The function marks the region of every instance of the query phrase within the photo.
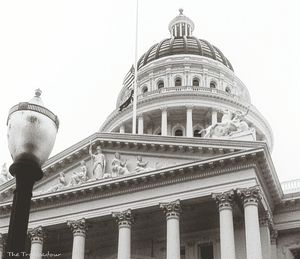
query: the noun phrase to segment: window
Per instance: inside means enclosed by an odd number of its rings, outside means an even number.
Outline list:
[[[161,79],[157,84],[159,90],[160,89],[164,87],[164,83]]]
[[[194,135],[193,133],[194,137],[202,137],[202,129],[197,129],[195,130],[194,131]]]
[[[210,84],[210,88],[216,88],[216,83],[213,81],[211,81]]]
[[[198,246],[198,259],[214,259],[213,252],[213,245],[212,243],[208,243],[206,244],[202,244]]]
[[[175,132],[175,136],[183,136],[183,131],[181,129],[177,129]]]
[[[148,87],[146,85],[144,88],[143,86],[142,92],[143,94],[147,92],[148,92]]]
[[[200,85],[199,80],[198,78],[194,78],[193,81],[193,86],[199,86]]]
[[[181,78],[177,77],[175,81],[175,87],[181,86],[182,85],[182,81]]]

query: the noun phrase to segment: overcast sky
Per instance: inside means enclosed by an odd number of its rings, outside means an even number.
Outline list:
[[[52,156],[97,131],[106,118],[114,109],[118,93],[122,86],[122,80],[133,62],[134,54],[135,14],[135,0],[125,1],[120,0],[110,1],[89,0],[71,1],[56,0],[48,1],[40,0],[28,1],[0,1],[0,86],[1,92],[0,111],[0,163],[11,163],[6,137],[6,122],[8,110],[20,101],[28,101],[33,95],[35,89],[41,87],[43,100],[47,107],[59,116],[60,127]],[[267,0],[263,1],[217,0],[204,1],[196,0],[140,0],[139,43],[139,55],[145,52],[149,47],[165,38],[169,37],[168,24],[177,14],[180,7],[184,8],[184,14],[191,18],[195,24],[194,36],[207,40],[222,50],[233,66],[236,74],[248,87],[253,103],[267,119],[273,130],[275,142],[272,156],[280,181],[300,178],[299,150],[300,146],[300,59],[299,0]]]

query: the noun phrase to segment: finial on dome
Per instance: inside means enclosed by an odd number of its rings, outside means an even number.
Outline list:
[[[41,98],[42,90],[41,92],[41,88],[40,90],[39,88],[35,90],[35,94],[34,97],[28,102],[42,106],[44,106],[44,104]]]
[[[35,97],[40,97],[42,93],[41,89],[39,88],[37,89],[35,89]]]
[[[194,29],[194,24],[192,20],[183,14],[183,8],[180,8],[179,11],[179,15],[178,15],[170,22],[169,26],[169,30],[171,34],[171,36],[175,38],[182,37],[188,37],[192,36],[192,33]]]

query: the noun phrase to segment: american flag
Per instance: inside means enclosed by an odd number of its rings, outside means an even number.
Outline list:
[[[135,74],[135,70],[133,64],[132,66],[126,75],[123,81],[123,86],[125,86],[125,91],[123,101],[119,108],[119,111],[121,111],[125,108],[132,102],[133,98],[134,91],[133,86]]]

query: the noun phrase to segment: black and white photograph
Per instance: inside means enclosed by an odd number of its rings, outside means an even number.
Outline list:
[[[46,0],[0,1],[0,259],[271,259],[300,259],[300,29],[300,2],[295,0],[211,1],[187,0],[117,0],[107,1],[87,0]]]

